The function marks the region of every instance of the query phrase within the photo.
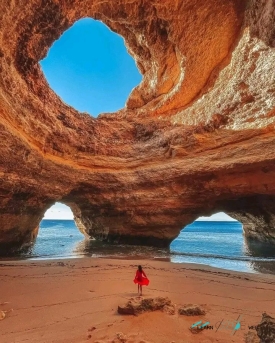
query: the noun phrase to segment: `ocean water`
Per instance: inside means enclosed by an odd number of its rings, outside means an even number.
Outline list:
[[[34,245],[21,253],[18,257],[24,259],[28,258],[35,259],[68,258],[87,256],[129,259],[157,259],[179,263],[185,263],[183,262],[202,264],[235,271],[268,273],[275,274],[275,250],[274,246],[262,243],[247,241],[243,235],[242,226],[239,222],[234,221],[228,222],[222,222],[198,221],[193,223],[180,232],[179,236],[172,242],[169,249],[165,249],[149,247],[131,246],[124,245],[120,246],[112,245],[87,239],[78,231],[73,220],[43,220],[41,223],[39,233],[36,241]]]

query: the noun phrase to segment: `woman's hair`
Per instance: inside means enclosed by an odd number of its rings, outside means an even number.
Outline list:
[[[142,271],[142,266],[140,265],[139,264],[138,269],[141,273]]]

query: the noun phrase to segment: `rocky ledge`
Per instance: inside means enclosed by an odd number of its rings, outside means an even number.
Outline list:
[[[40,0],[0,2],[0,243],[1,249],[15,249],[34,240],[45,211],[58,200],[72,208],[78,228],[88,236],[111,242],[168,246],[184,227],[200,216],[223,211],[242,222],[246,237],[275,243],[275,129],[275,75],[273,68],[275,61],[275,10],[273,1],[255,0],[203,0],[165,1],[118,0],[114,3],[85,0],[44,1]],[[38,64],[55,40],[76,21],[88,17],[100,20],[124,37],[127,46],[143,76],[141,84],[132,91],[124,109],[112,114],[103,114],[96,119],[84,113],[80,113],[65,104],[49,87]]]

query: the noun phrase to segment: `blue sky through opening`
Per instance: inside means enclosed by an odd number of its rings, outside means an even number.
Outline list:
[[[46,58],[40,62],[43,71],[50,86],[61,98],[65,102],[81,112],[87,112],[95,117],[100,113],[116,111],[124,107],[126,101],[132,89],[141,82],[142,77],[137,68],[134,60],[128,53],[122,37],[111,31],[104,23],[88,18],[78,21],[57,40],[50,49]]]
[[[51,208],[47,210],[45,214],[44,219],[68,220],[72,220],[73,218],[73,214],[70,208],[67,206],[63,204],[59,203],[55,203]],[[208,217],[200,217],[196,220],[201,221],[234,221],[236,220],[222,212],[220,212]]]

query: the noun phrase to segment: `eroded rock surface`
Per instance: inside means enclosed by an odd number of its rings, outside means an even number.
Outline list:
[[[71,207],[80,230],[90,236],[107,241],[168,246],[182,228],[200,216],[222,211],[241,221],[247,237],[275,242],[274,216],[275,178],[275,151],[274,118],[275,114],[274,31],[275,10],[273,1],[255,0],[203,0],[165,1],[118,0],[114,3],[95,0],[58,1],[52,0],[17,0],[0,2],[0,231],[1,251],[21,246],[34,240],[45,211],[58,200]],[[84,16],[101,20],[116,32],[122,35],[143,76],[143,81],[130,95],[125,109],[113,114],[105,114],[96,119],[68,107],[49,87],[38,64],[55,40],[76,21]]]
[[[245,343],[260,343],[260,340],[258,336],[255,332],[250,331],[246,334],[245,335]]]
[[[193,316],[205,315],[206,313],[206,312],[201,306],[192,304],[188,304],[188,305],[181,306],[178,310],[178,312],[180,315]]]
[[[275,342],[275,319],[265,313],[263,313],[261,322],[256,328],[257,334],[260,339],[260,343],[271,343]]]
[[[161,297],[158,297],[154,298],[147,298],[143,299],[139,298],[134,298],[128,301],[125,305],[121,306],[118,306],[118,313],[124,315],[138,315],[145,312],[159,311],[160,310],[166,312],[170,314],[174,314],[175,312],[175,308],[170,299],[166,297],[167,298]]]

